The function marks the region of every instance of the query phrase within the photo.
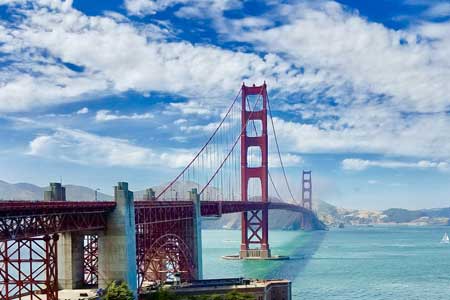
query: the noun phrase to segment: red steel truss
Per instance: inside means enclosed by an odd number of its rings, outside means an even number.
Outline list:
[[[296,205],[279,202],[253,202],[231,201],[201,201],[201,212],[202,216],[219,216],[223,214],[242,212],[246,212],[266,209],[272,209],[293,211],[298,212],[304,214],[310,214],[312,212],[300,206]]]
[[[194,213],[193,208],[193,203],[188,201],[135,201],[135,208],[138,275],[138,282],[140,289],[149,282],[157,282],[172,278],[178,272],[181,276],[182,280],[190,280],[195,278],[196,268],[194,257],[195,253]]]
[[[94,286],[98,284],[98,235],[94,234],[84,235],[83,250],[83,255],[84,259],[83,263],[84,279],[84,284],[87,286]]]
[[[0,299],[10,300],[29,295],[38,300],[42,299],[57,300],[57,254],[56,243],[59,232],[84,230],[94,232],[105,228],[107,213],[116,207],[114,202],[79,202],[57,203],[44,202],[38,203],[26,201],[20,203],[12,202],[2,202],[0,208]],[[135,205],[138,277],[140,288],[150,281],[163,281],[179,273],[183,280],[195,279],[196,270],[195,256],[194,207],[192,201],[136,201]],[[260,234],[263,221],[259,212],[274,208],[299,212],[310,222],[312,227],[320,225],[311,211],[300,206],[283,203],[228,201],[201,201],[201,216],[218,216],[229,213],[247,212],[247,225],[255,228],[248,236],[248,243],[264,239]],[[98,281],[98,236],[94,234],[85,235],[84,246],[84,284],[89,285],[96,285]]]
[[[0,298],[5,300],[18,299],[28,296],[32,299],[41,300],[58,300],[57,263],[57,246],[58,234],[53,234],[42,237],[0,242]]]
[[[137,244],[137,258],[139,285],[140,289],[150,282],[159,282],[173,277],[175,273],[180,273],[182,280],[194,280],[196,269],[194,257],[195,253],[195,242],[193,212],[193,203],[189,201],[135,201],[136,238]],[[300,206],[283,203],[257,202],[227,201],[201,201],[201,216],[219,216],[223,214],[242,212],[249,212],[249,225],[262,223],[260,217],[254,213],[270,209],[276,209],[296,211],[303,214],[311,214],[311,211],[307,210]],[[249,240],[255,240],[252,235]]]
[[[267,124],[267,96],[266,83],[261,86],[242,86],[241,141],[241,197],[243,202],[247,202],[249,197],[248,193],[249,181],[252,177],[258,179],[261,185],[261,201],[264,203],[268,202],[268,147]],[[245,251],[250,249],[250,244],[258,244],[260,249],[269,251],[268,234],[268,213],[267,206],[261,210],[253,210],[249,213],[246,211],[242,213],[241,230],[241,251]],[[261,165],[256,167],[248,165],[248,152],[250,147],[259,147],[261,158]],[[249,136],[247,128],[252,120],[260,120],[262,129],[260,136]],[[258,97],[253,107],[246,107],[249,102],[248,97],[253,95]],[[262,102],[262,110],[254,110],[258,105],[258,101]]]
[[[0,206],[0,241],[16,240],[56,233],[85,230],[96,230],[105,229],[107,213],[115,208],[115,202],[63,202],[3,201]]]

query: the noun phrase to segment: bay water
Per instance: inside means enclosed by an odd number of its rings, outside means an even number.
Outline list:
[[[274,255],[289,255],[291,259],[284,261],[232,261],[221,259],[223,255],[237,254],[240,244],[240,230],[203,230],[203,266],[205,278],[236,277],[261,278],[284,278],[292,281],[293,300],[307,299],[322,300],[350,300],[357,299],[380,300],[390,299],[401,300],[421,300],[425,299],[450,300],[450,245],[439,243],[443,235],[450,227],[424,227],[381,226],[377,227],[347,227],[343,229],[333,228],[329,231],[313,232],[291,231],[270,231],[270,246]]]

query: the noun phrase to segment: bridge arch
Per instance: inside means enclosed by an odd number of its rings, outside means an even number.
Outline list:
[[[194,249],[190,249],[186,242],[177,234],[164,234],[155,240],[147,249],[139,268],[140,272],[139,277],[139,288],[141,289],[145,282],[161,282],[174,277],[178,272],[181,276],[181,279],[185,280],[195,278],[195,263],[192,254]]]

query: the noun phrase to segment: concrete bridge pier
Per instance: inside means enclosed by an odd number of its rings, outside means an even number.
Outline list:
[[[59,238],[57,242],[58,289],[74,289],[83,287],[84,275],[84,250],[83,246],[84,240],[84,234],[76,232],[59,233]],[[49,186],[48,190],[44,192],[44,201],[66,201],[66,190],[60,183],[52,182]]]
[[[201,205],[200,196],[197,192],[196,187],[189,193],[190,199],[193,203],[194,215],[193,214],[194,244],[194,259],[196,268],[195,273],[195,279],[199,280],[203,280],[203,271],[202,248],[202,239],[201,226],[202,228],[201,221]]]
[[[312,216],[309,214],[302,213],[301,216],[301,221],[300,223],[301,229],[306,231],[310,231],[314,229],[313,227]]]
[[[58,274],[58,289],[75,289],[83,287],[84,279],[84,250],[83,246],[84,240],[84,234],[66,232],[59,235],[57,256]]]
[[[128,183],[124,182],[119,182],[114,191],[116,206],[115,210],[108,216],[106,231],[99,234],[99,252],[98,256],[99,260],[98,279],[100,288],[105,288],[113,281],[125,281],[136,296],[137,294],[137,276],[136,253],[135,213],[133,192],[128,190]]]

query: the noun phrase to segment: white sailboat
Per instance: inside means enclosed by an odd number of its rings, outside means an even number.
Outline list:
[[[448,235],[446,231],[441,241],[441,243],[449,244],[450,242],[449,236]]]

